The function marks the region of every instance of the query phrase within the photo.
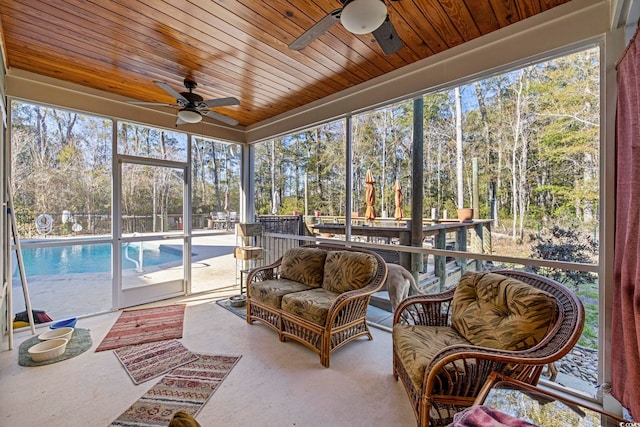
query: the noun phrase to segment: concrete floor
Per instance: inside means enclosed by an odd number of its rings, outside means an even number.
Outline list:
[[[215,300],[224,299],[239,292],[239,267],[232,253],[237,241],[232,233],[224,233],[217,236],[201,237],[194,237],[194,259],[192,270],[192,290],[196,295],[179,299],[189,302],[185,326],[185,337],[206,349],[211,345],[216,348],[210,337],[216,337],[225,330],[233,335],[239,333],[237,322],[230,322],[234,327],[227,329],[227,321],[219,323],[219,319],[224,319],[229,312],[222,314],[218,313],[222,308],[214,303]],[[72,277],[49,277],[49,282],[30,284],[32,307],[36,309],[45,309],[57,320],[83,313],[108,312],[106,314],[81,318],[77,327],[91,327],[95,347],[106,333],[117,316],[118,312],[110,312],[111,290],[110,274],[106,279],[101,280],[90,275],[71,275]],[[72,360],[84,360],[88,357],[83,354],[77,358],[46,367],[26,368],[17,366],[17,350],[20,343],[32,336],[26,328],[16,332],[13,351],[6,351],[8,345],[6,336],[1,342],[0,350],[0,385],[3,392],[0,395],[0,425],[34,425],[30,422],[24,424],[8,418],[12,423],[6,424],[2,421],[6,414],[20,415],[20,406],[27,412],[29,402],[35,395],[46,400],[51,398],[43,393],[30,394],[39,387],[63,392],[68,381],[77,382],[73,372],[69,372],[57,366],[76,365]],[[391,374],[391,347],[390,330],[393,316],[391,312],[369,305],[368,319],[377,338],[372,347],[377,352],[382,351],[388,359],[378,371]],[[270,330],[266,333],[264,349],[260,343],[244,342],[236,344],[237,336],[224,336],[220,338],[221,342],[231,341],[240,348],[260,353],[264,351],[275,351],[277,355],[282,347],[300,347],[302,358],[313,364],[318,357],[314,353],[295,343],[285,343],[272,349],[272,344],[280,343]],[[203,306],[208,307],[205,312],[211,311],[211,319],[208,315],[200,314],[209,327],[189,323],[189,313],[203,310]],[[578,390],[585,390],[585,385],[568,382],[574,378],[562,375],[563,383]],[[33,387],[24,392],[19,382],[14,382],[14,376],[21,381],[33,382]],[[227,424],[230,425],[290,425],[286,423],[263,424],[253,421],[249,424]],[[130,390],[130,396],[142,387],[146,387],[139,395],[151,386],[145,383]],[[14,302],[17,298],[20,305],[21,289],[14,288]],[[46,383],[48,381],[62,381],[61,389]],[[377,349],[380,340],[387,342],[385,350]],[[145,275],[163,274],[167,276],[167,271],[159,272],[146,271]],[[49,375],[49,372],[57,372],[59,368],[65,374],[58,378],[57,374]],[[39,376],[32,373],[44,373],[44,384],[40,384]],[[342,351],[351,352],[350,345],[335,354],[339,358]],[[52,408],[48,416],[57,421],[57,416]],[[284,354],[283,366],[277,365],[275,367],[284,369],[288,355]],[[112,368],[111,364],[97,366],[100,370]],[[102,361],[102,353],[94,353],[89,350],[98,360]],[[296,425],[329,425],[303,422]],[[267,328],[257,325],[248,331]],[[412,414],[409,407],[410,425],[414,423]],[[368,348],[365,343],[354,343],[355,347],[364,346]],[[26,406],[21,403],[17,405],[19,399],[26,399]],[[100,396],[100,391],[90,388],[91,392]],[[122,370],[116,358],[112,355],[117,367]],[[332,356],[331,372],[335,369]],[[248,336],[241,328],[241,336]],[[118,381],[116,385],[121,386],[124,381]],[[243,328],[246,323],[240,320],[240,324]],[[266,397],[270,392],[265,388]],[[165,301],[155,305],[169,303]],[[130,381],[123,371],[125,379]],[[48,425],[66,425],[53,423]],[[126,407],[112,417],[114,418]],[[107,420],[104,425],[108,424],[111,420]],[[250,336],[256,335],[251,331]],[[12,409],[16,404],[17,410]],[[262,337],[263,331],[258,336]],[[45,419],[35,418],[41,421]]]
[[[243,355],[240,361],[196,417],[203,426],[414,426],[415,419],[403,386],[394,380],[392,375],[391,334],[372,327],[374,340],[361,339],[342,348],[332,355],[330,369],[321,366],[318,355],[299,343],[288,341],[282,343],[271,329],[259,324],[249,325],[241,318],[216,304],[213,296],[200,296],[170,301],[187,303],[182,343],[193,352]],[[14,350],[0,352],[0,425],[22,427],[39,425],[68,427],[105,426],[115,419],[160,379],[154,379],[135,386],[112,351],[98,352],[94,351],[118,317],[118,311],[80,319],[76,327],[91,329],[93,347],[77,357],[46,366],[24,367],[18,365],[18,346],[32,335],[27,331],[17,332]]]

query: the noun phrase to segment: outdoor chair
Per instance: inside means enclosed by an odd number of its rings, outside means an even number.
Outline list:
[[[216,212],[216,216],[214,222],[214,228],[221,230],[223,229],[227,229],[228,227],[227,225],[228,221],[227,216],[225,212]]]
[[[173,217],[167,217],[167,225],[169,230],[174,230],[178,228],[178,221]]]
[[[229,216],[227,225],[227,229],[232,229],[236,226],[234,225],[239,222],[239,216],[237,212],[233,211],[231,212],[229,212]]]
[[[579,339],[584,325],[584,308],[577,296],[558,282],[535,274],[517,271],[503,270],[489,273],[466,272],[456,287],[440,294],[411,296],[401,302],[394,314],[393,329],[393,372],[396,379],[400,378],[407,392],[419,426],[437,426],[451,424],[454,414],[472,405],[490,373],[494,371],[529,384],[536,385],[545,365],[560,359],[568,353]]]

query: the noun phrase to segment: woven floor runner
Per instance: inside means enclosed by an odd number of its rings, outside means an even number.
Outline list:
[[[195,417],[202,407],[221,384],[235,365],[240,360],[241,356],[227,356],[198,354],[199,359],[177,368],[165,376],[136,402],[113,422],[111,426],[143,427],[154,426],[167,426],[174,413],[178,411],[183,411]]]
[[[126,346],[158,341],[181,338],[183,333],[183,326],[185,305],[178,304],[166,306],[123,311],[120,316],[95,351],[101,351],[114,349]]]
[[[124,347],[114,350],[114,352],[131,378],[135,385],[159,376],[175,368],[198,359],[198,356],[187,349],[177,340],[167,340]]]

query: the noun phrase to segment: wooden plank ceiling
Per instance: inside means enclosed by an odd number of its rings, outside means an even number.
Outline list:
[[[164,81],[180,92],[184,90],[183,79],[188,76],[198,81],[197,93],[206,99],[232,96],[240,100],[240,106],[221,107],[214,110],[239,120],[241,126],[248,126],[353,86],[555,7],[570,0],[386,0],[389,16],[405,46],[396,54],[385,56],[371,34],[352,35],[338,23],[301,51],[290,50],[287,45],[331,11],[342,6],[340,0],[217,0],[1,0],[0,15],[8,68],[20,69],[143,101],[175,103],[174,99],[153,83],[154,79]]]

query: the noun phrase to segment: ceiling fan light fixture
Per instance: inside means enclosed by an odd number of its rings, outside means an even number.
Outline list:
[[[387,16],[387,8],[385,4],[382,0],[354,0],[345,5],[341,13],[340,19],[343,26],[350,32],[356,34],[365,34],[370,33],[377,29],[385,20]]]
[[[202,120],[202,116],[199,112],[189,109],[182,109],[178,111],[177,115],[180,120],[186,123],[197,123],[201,121]]]

